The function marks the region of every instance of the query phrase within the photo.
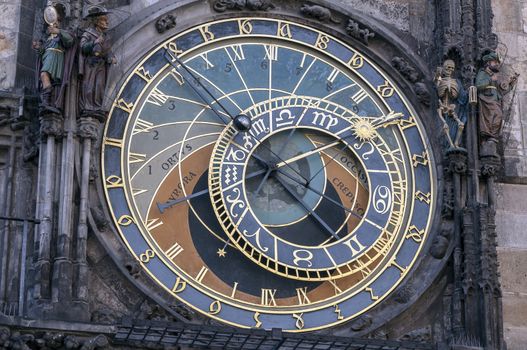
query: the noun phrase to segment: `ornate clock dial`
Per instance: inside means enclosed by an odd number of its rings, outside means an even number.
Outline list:
[[[151,51],[136,67],[117,96],[105,129],[102,157],[106,198],[122,240],[154,281],[179,300],[214,319],[242,327],[280,328],[290,331],[307,331],[331,326],[356,317],[386,298],[410,270],[428,235],[434,203],[434,166],[423,130],[414,112],[392,81],[361,53],[325,33],[295,23],[274,19],[240,18],[208,23],[181,33]],[[244,133],[233,127],[230,118],[241,113],[251,118],[252,127]]]

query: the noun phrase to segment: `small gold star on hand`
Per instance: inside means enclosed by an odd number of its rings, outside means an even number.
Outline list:
[[[224,248],[220,248],[222,249],[218,249],[217,253],[219,257],[224,257],[226,256],[226,252]]]

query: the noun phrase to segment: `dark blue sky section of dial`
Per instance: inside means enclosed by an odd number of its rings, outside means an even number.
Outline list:
[[[112,205],[114,212],[119,213],[125,213],[129,211],[128,206],[126,201],[124,192],[123,188],[115,188],[113,189],[108,189],[108,196],[110,197]],[[115,218],[119,220],[120,215],[115,214]]]
[[[251,35],[258,34],[270,35],[275,36],[277,32],[277,23],[273,21],[257,20],[251,20],[250,23],[252,24],[253,28]]]
[[[121,139],[124,137],[124,130],[127,121],[129,117],[128,113],[117,107],[116,106],[113,110],[111,117],[108,122],[108,125],[106,137]]]
[[[384,84],[385,82],[384,78],[368,63],[365,60],[363,66],[359,71],[362,76],[366,80],[372,85],[373,89],[375,89],[380,85]]]
[[[400,277],[401,273],[396,267],[388,268],[382,272],[382,273],[370,286],[373,290],[373,294],[377,296],[384,295],[391,288],[396,284]]]
[[[165,48],[161,48],[158,50],[143,63],[143,68],[147,71],[149,72],[152,77],[168,63],[165,57],[165,52],[166,54]]]
[[[253,88],[259,88],[268,89],[269,85],[268,70],[264,68],[266,63],[268,66],[268,60],[265,59],[266,55],[266,52],[263,45],[243,45],[245,59],[237,61],[236,64],[248,87]],[[269,98],[267,93],[265,99]],[[262,67],[262,62],[266,62]]]
[[[242,81],[228,55],[223,48],[209,52],[206,57],[209,62],[214,66],[210,67],[204,59],[198,56],[187,62],[187,65],[200,73],[204,78],[208,80],[224,93],[227,94],[233,91],[243,90],[242,92],[236,95],[235,101],[240,106],[242,110],[251,106],[252,104],[250,97],[246,91]],[[224,94],[220,93],[214,96],[223,96]]]
[[[146,85],[146,81],[142,78],[134,74],[130,79],[121,93],[120,98],[122,98],[128,103],[132,101],[136,101],[139,95]]]
[[[333,68],[327,64],[321,61],[316,61],[311,67],[305,78],[300,85],[296,93],[299,95],[303,95],[319,97],[323,97],[330,93],[352,82],[349,78],[342,74],[338,74],[333,85],[332,89],[328,89],[328,79],[332,72]]]
[[[405,239],[397,255],[396,261],[398,265],[404,268],[410,264],[416,253],[419,248],[419,244],[416,243],[413,239],[409,238],[410,239]]]
[[[278,61],[274,61],[272,65],[272,82],[273,88],[291,92],[302,77],[305,70],[314,59],[310,56],[306,56],[304,63],[304,70],[300,66],[302,61],[303,53],[297,52],[299,51],[290,50],[280,47],[278,50]]]
[[[339,59],[345,62],[349,62],[347,61],[351,58],[350,51],[350,50],[341,44],[331,39],[326,50],[325,51],[335,56]]]
[[[173,283],[171,286],[170,284],[174,279],[174,272],[167,267],[161,260],[157,255],[155,257],[150,259],[146,266],[151,272],[151,273],[155,275],[157,279],[159,279],[161,283],[169,288],[173,287]]]
[[[319,34],[311,30],[301,27],[293,25],[290,25],[292,35],[293,39],[301,41],[306,43],[312,46],[315,42]]]
[[[120,161],[121,157],[121,149],[117,147],[107,145],[105,146],[104,161],[104,167],[105,167],[104,171],[106,178],[112,175],[118,176],[122,178]]]
[[[177,49],[185,51],[194,47],[195,46],[204,42],[203,36],[201,34],[199,30],[194,30],[184,35],[177,39],[176,40]]]
[[[237,35],[240,33],[238,23],[235,21],[228,21],[210,25],[208,29],[208,30],[214,34],[215,38],[216,39]]]
[[[428,219],[429,212],[428,208],[426,208],[420,205],[416,205],[416,208],[415,208],[412,216],[411,225],[415,225],[419,230],[424,230],[426,227]]]
[[[368,306],[371,305],[372,301],[369,293],[365,292],[361,292],[349,299],[339,304],[339,307],[342,311],[343,317],[348,317],[362,310]]]

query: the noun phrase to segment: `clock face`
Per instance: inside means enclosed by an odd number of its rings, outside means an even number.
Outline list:
[[[121,239],[155,283],[164,288],[177,300],[210,317],[235,326],[296,331],[315,330],[345,322],[369,310],[388,296],[410,271],[429,233],[435,198],[434,164],[423,128],[418,117],[394,82],[363,54],[328,34],[289,21],[258,18],[236,18],[209,23],[185,31],[154,49],[135,67],[118,94],[105,127],[102,151],[102,168],[107,202]]]

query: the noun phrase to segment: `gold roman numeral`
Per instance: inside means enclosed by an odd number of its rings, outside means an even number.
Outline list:
[[[199,272],[195,279],[196,279],[197,282],[201,283],[209,269],[203,266]]]
[[[178,243],[174,243],[169,249],[165,251],[166,256],[171,260],[172,260],[184,250]],[[161,223],[162,225],[162,222]]]
[[[276,305],[275,295],[277,290],[275,289],[263,289],[262,287],[261,292],[261,303],[262,305],[271,306],[276,306],[277,304]]]
[[[304,288],[297,288],[296,291],[298,299],[298,301],[300,305],[309,304],[310,302],[310,301],[307,295],[307,287],[302,287]]]

